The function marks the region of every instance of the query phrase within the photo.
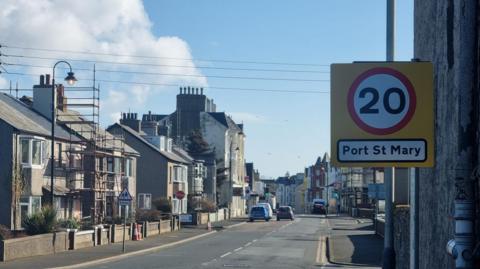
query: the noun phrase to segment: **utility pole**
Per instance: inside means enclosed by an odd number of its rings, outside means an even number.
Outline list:
[[[385,226],[384,243],[383,262],[382,269],[394,269],[395,267],[394,233],[393,216],[393,212],[392,187],[394,168],[387,167],[384,174],[385,194]],[[394,61],[394,50],[395,28],[395,0],[387,0],[386,11],[387,15],[386,30],[386,61]]]

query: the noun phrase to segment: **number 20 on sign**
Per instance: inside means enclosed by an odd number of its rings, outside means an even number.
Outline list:
[[[431,167],[434,163],[434,145],[433,96],[433,73],[431,63],[423,62],[401,62],[375,63],[332,64],[331,69],[331,143],[332,161],[338,166],[379,167],[395,166],[400,167]]]

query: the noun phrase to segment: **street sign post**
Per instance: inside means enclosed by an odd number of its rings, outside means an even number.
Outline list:
[[[126,226],[126,220],[128,207],[132,200],[132,196],[130,194],[128,190],[128,188],[124,188],[124,190],[119,194],[118,199],[119,205],[123,207],[123,214],[124,220],[123,233],[122,252],[125,252]]]
[[[371,167],[431,167],[434,165],[433,72],[431,63],[423,62],[386,62],[384,63],[369,63],[335,64],[331,66],[331,142],[332,162],[338,166]]]

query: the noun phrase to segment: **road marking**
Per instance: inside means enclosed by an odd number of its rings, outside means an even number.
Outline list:
[[[326,237],[321,235],[318,240],[317,251],[316,259],[316,263],[320,264],[321,265],[326,265],[326,252],[325,254],[326,248]]]
[[[246,247],[247,247],[251,245],[253,243],[251,242],[248,243],[243,246]]]
[[[228,252],[220,256],[220,258],[223,258],[231,254],[232,254],[232,252]]]
[[[252,242],[256,242],[257,240],[258,239],[254,239],[253,241],[252,239]]]
[[[244,248],[242,247],[240,247],[234,250],[234,252],[236,252]]]

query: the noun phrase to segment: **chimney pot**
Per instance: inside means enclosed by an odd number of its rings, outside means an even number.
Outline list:
[[[45,80],[45,84],[48,85],[50,85],[50,74],[46,74]]]
[[[191,93],[190,88],[190,86],[188,86],[188,94],[190,94]]]
[[[45,83],[45,79],[44,75],[40,75],[40,82],[39,82],[42,87]]]
[[[204,87],[200,88],[201,94],[202,96],[203,94],[203,88]]]
[[[195,88],[197,89],[195,91],[197,96],[199,93],[199,88]]]

